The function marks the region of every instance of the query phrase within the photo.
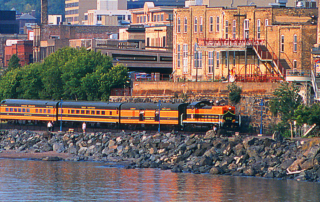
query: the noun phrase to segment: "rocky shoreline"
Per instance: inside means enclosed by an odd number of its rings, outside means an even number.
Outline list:
[[[113,162],[117,162],[123,164],[128,168],[152,168],[169,169],[173,172],[189,172],[197,174],[203,173],[232,175],[237,176],[256,176],[269,178],[292,179],[306,181],[320,182],[320,139],[316,138],[304,140],[282,140],[282,138],[264,138],[248,136],[218,137],[212,131],[208,131],[204,137],[196,135],[185,135],[172,133],[149,135],[145,131],[141,132],[127,133],[123,132],[114,134],[110,133],[89,133],[85,134],[71,133],[58,133],[52,134],[47,132],[39,133],[29,131],[8,130],[0,132],[0,158],[10,158],[10,153],[14,152],[16,156],[38,156],[39,159],[51,161],[56,160],[65,160],[78,161],[85,160]]]

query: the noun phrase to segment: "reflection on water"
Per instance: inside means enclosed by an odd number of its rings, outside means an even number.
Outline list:
[[[118,167],[106,167],[104,163],[90,162],[52,162],[0,159],[0,201],[95,201],[207,201],[320,201],[320,183],[297,182],[292,180],[280,180],[257,178],[222,176],[214,176],[207,174],[199,175],[183,173],[176,174],[169,171],[163,171],[156,169],[139,169],[129,170]]]

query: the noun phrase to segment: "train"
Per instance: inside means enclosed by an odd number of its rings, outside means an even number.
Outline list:
[[[84,122],[94,125],[103,126],[113,128],[140,127],[147,128],[156,127],[160,125],[165,127],[183,130],[187,128],[202,127],[234,128],[239,127],[240,123],[239,117],[235,115],[235,106],[227,105],[222,106],[213,104],[208,101],[199,101],[191,103],[158,103],[102,102],[78,101],[68,101],[13,99],[6,99],[1,101],[0,112],[0,118],[1,122],[35,123],[49,122],[50,121],[56,123],[70,124],[75,125]]]

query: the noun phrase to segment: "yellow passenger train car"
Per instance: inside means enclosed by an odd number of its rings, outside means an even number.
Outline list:
[[[0,117],[1,121],[13,121],[11,120],[18,121],[57,121],[57,108],[58,102],[56,101],[33,100],[14,99],[8,99],[1,101],[0,112]]]

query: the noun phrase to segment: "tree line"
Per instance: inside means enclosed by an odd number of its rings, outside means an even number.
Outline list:
[[[57,51],[49,56],[41,63],[36,63],[20,67],[19,63],[19,59],[16,55],[12,56],[9,62],[8,68],[0,79],[0,100],[9,98],[14,99],[32,99],[59,100],[62,98],[68,100],[108,101],[112,88],[123,87],[127,82],[127,68],[120,63],[113,67],[111,58],[98,52],[88,51],[83,48],[79,50],[73,48],[67,47]]]

